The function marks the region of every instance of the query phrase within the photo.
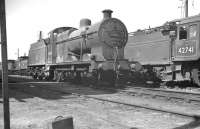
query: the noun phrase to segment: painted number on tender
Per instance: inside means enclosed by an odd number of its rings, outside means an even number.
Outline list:
[[[192,46],[185,46],[187,47],[182,47],[178,48],[178,53],[183,54],[190,53],[194,53],[194,47]]]

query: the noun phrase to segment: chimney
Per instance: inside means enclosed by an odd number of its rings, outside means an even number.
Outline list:
[[[40,31],[39,34],[39,40],[37,41],[41,41],[42,39],[42,31]]]
[[[103,19],[108,19],[112,17],[112,13],[113,11],[109,9],[104,10],[102,11],[103,13]]]

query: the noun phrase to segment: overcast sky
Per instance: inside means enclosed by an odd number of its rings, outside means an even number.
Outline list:
[[[145,28],[159,26],[163,24],[167,21],[183,17],[182,16],[180,7],[183,3],[179,0],[6,0],[7,29],[8,57],[10,59],[17,59],[17,49],[19,48],[21,57],[24,53],[28,54],[28,51],[30,47],[30,44],[35,42],[38,40],[39,30],[43,31],[43,37],[47,37],[47,33],[53,29],[58,27],[65,26],[70,26],[78,28],[80,19],[85,18],[91,19],[92,23],[98,22],[102,19],[102,15],[101,11],[105,9],[109,9],[113,10],[113,17],[118,18],[124,22],[127,27],[129,32]],[[200,0],[189,0],[189,15],[196,15],[200,13]]]

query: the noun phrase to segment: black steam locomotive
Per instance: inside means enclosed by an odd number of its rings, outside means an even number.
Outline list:
[[[63,27],[57,28],[53,30],[49,33],[49,37],[45,39],[40,38],[36,43],[31,44],[29,52],[29,70],[34,79],[51,79],[59,81],[64,80],[74,80],[77,82],[86,82],[90,84],[98,84],[99,82],[108,83],[111,85],[114,85],[116,81],[124,81],[127,77],[129,70],[129,65],[128,60],[124,59],[124,48],[126,44],[128,39],[128,35],[127,30],[124,24],[118,19],[111,17],[112,11],[110,10],[103,10],[103,19],[99,22],[91,25],[91,20],[87,19],[82,19],[80,22],[80,28],[78,29],[71,27]]]
[[[140,74],[140,78],[147,81],[151,80],[156,81],[162,80],[169,81],[182,81],[187,80],[200,86],[200,26],[200,15],[196,15],[198,16],[194,16],[181,19],[174,20],[166,23],[162,26],[154,28],[143,30],[139,30],[135,32],[129,33],[129,39],[127,44],[125,48],[125,56],[130,62],[133,76]]]

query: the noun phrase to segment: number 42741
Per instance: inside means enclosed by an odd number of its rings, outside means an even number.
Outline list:
[[[181,54],[190,53],[194,53],[194,47],[192,46],[186,46],[188,47],[184,47],[178,48],[178,53],[183,53]]]

